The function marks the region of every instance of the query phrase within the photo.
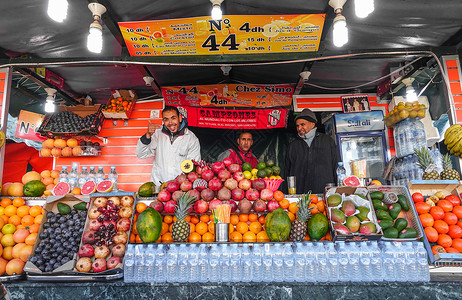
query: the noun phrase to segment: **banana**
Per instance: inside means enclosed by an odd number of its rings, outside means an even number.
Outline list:
[[[449,134],[447,139],[445,139],[445,144],[449,146],[454,144],[454,142],[457,142],[460,138],[459,136],[462,131],[462,127],[459,128],[461,129],[457,129],[452,132]]]
[[[455,153],[460,152],[462,151],[462,142],[461,144],[460,140],[458,140],[452,144],[452,145],[448,147],[453,150]],[[461,135],[461,140],[462,138],[462,133]]]
[[[462,139],[462,131],[461,131],[457,133],[456,133],[453,139],[452,138],[450,142],[448,142],[447,146],[450,148],[452,148],[459,144],[460,144],[460,140]]]
[[[458,124],[455,124],[451,126],[446,130],[445,135],[445,139],[448,138],[449,134],[453,131],[462,127],[462,126]]]

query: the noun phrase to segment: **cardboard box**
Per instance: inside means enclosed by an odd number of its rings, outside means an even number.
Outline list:
[[[330,188],[326,188],[326,192],[324,196],[327,206],[327,198],[332,195],[337,194],[342,196],[342,203],[346,200],[350,200],[354,202],[356,206],[361,205],[369,208],[370,210],[368,216],[371,222],[375,224],[377,229],[377,233],[368,235],[362,234],[358,232],[347,235],[343,235],[337,234],[333,227],[334,222],[332,222],[331,217],[331,211],[333,208],[337,208],[341,207],[341,203],[338,207],[327,207],[327,215],[329,220],[330,226],[331,231],[332,241],[343,241],[347,242],[352,241],[357,241],[380,240],[383,233],[381,229],[378,225],[377,220],[373,206],[371,201],[368,196],[368,192],[367,188],[361,187],[332,187]],[[360,194],[367,198],[365,200],[359,196],[353,194]],[[358,209],[355,214],[359,212]]]
[[[29,261],[31,257],[35,255],[35,251],[41,241],[40,237],[40,233],[44,231],[43,225],[48,221],[47,213],[51,211],[58,214],[57,203],[64,203],[68,205],[72,208],[72,206],[81,202],[90,203],[90,196],[76,196],[72,194],[67,194],[64,196],[51,196],[47,197],[46,203],[44,206],[44,213],[40,227],[38,233],[34,246],[32,254],[28,258],[28,260],[25,265],[24,270],[27,274],[36,275],[54,275],[67,274],[72,273],[72,271],[77,253],[75,253],[73,259],[61,266],[51,272],[44,272],[40,270],[37,266]]]
[[[112,94],[108,101],[107,105],[105,106],[108,107],[110,103],[111,104],[112,99],[116,99],[120,97],[124,98],[123,99],[132,101],[130,105],[126,111],[116,112],[110,112],[105,109],[104,108],[103,113],[106,118],[113,119],[129,119],[131,112],[132,112],[136,102],[137,98],[137,96],[134,90],[114,90],[116,91],[112,91]]]

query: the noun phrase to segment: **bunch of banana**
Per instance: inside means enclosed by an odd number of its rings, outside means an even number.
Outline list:
[[[457,156],[462,156],[462,126],[459,124],[454,124],[447,129],[445,133],[444,143],[445,143],[447,147],[451,154],[453,154]]]

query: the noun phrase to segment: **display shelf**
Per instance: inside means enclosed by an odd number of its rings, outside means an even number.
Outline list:
[[[101,152],[99,145],[98,147],[94,146],[76,146],[74,147],[54,147],[50,148],[46,147],[41,148],[39,154],[40,157],[81,157],[100,156]]]

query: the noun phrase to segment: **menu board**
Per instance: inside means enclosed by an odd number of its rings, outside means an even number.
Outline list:
[[[307,14],[303,15],[237,15],[223,16],[222,20],[214,20],[209,17],[200,17],[152,21],[122,22],[118,23],[128,49],[131,56],[160,56],[183,55],[206,55],[229,54],[302,52],[312,52],[318,50],[326,14]]]

